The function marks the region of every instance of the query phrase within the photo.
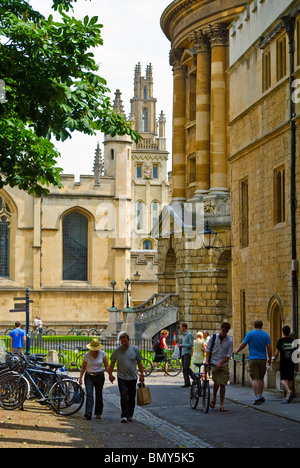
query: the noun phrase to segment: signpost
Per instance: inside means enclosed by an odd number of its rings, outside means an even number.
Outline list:
[[[15,296],[14,301],[26,301],[24,302],[18,303],[20,302],[15,302],[14,307],[14,309],[10,309],[9,313],[16,313],[25,312],[26,314],[26,355],[30,355],[30,319],[29,308],[29,304],[35,302],[32,300],[30,300],[29,292],[29,288],[27,288],[26,291],[26,296],[24,297],[16,297]]]

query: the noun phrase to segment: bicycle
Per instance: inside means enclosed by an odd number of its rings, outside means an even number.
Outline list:
[[[74,325],[71,329],[67,334],[67,336],[89,336],[89,334],[88,330],[84,329],[76,328]]]
[[[96,336],[100,337],[103,333],[103,331],[108,327],[106,326],[102,327],[104,328],[97,328],[96,324],[95,327],[96,328],[92,328],[88,330],[88,335],[91,336]]]
[[[60,364],[45,363],[49,368],[47,369],[36,366],[34,363],[26,361],[24,357],[18,356],[19,363],[22,368],[19,372],[11,371],[0,377],[0,405],[7,410],[14,410],[22,407],[26,399],[30,398],[34,398],[41,404],[47,404],[58,414],[66,416],[70,416],[78,412],[83,405],[85,395],[82,388],[75,379],[67,378],[57,372],[60,368]]]
[[[202,407],[204,412],[207,413],[209,412],[210,402],[210,388],[208,376],[208,364],[202,363],[200,364],[195,364],[195,366],[199,368],[199,373],[195,373],[190,392],[190,404],[192,409],[196,409],[198,405],[199,398],[202,398]],[[201,371],[202,365],[204,369]]]
[[[65,345],[59,345],[58,355],[61,366],[65,367],[66,371],[71,371],[69,370],[73,367],[77,367],[76,368],[79,372],[82,366],[83,360],[84,355],[86,354],[88,350],[83,351],[84,347],[77,346],[74,350],[70,350],[66,349]],[[74,353],[79,355],[74,359],[71,358],[74,357]]]
[[[144,368],[147,369],[147,374],[145,371],[145,375],[148,376],[152,373],[154,369],[158,369],[163,367],[164,371],[168,376],[175,377],[181,373],[182,371],[182,366],[181,361],[172,357],[168,357],[167,355],[161,356],[162,358],[161,362],[157,363],[157,366],[154,366],[154,360],[156,355],[155,352],[151,352],[147,359],[144,359],[143,362]]]

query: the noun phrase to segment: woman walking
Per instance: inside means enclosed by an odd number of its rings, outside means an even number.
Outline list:
[[[87,396],[86,399],[85,419],[90,420],[92,419],[92,415],[94,404],[94,388],[95,390],[95,408],[94,412],[97,419],[101,419],[103,408],[103,388],[105,380],[104,373],[104,369],[108,372],[109,368],[106,353],[102,350],[103,348],[98,339],[93,339],[91,343],[87,347],[90,351],[84,356],[79,379],[79,383],[81,386],[83,377],[84,376],[85,387]]]

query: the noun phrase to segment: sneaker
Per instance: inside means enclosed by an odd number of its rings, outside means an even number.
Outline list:
[[[91,420],[92,419],[91,414],[87,413],[84,415],[84,419],[89,420]]]
[[[129,420],[125,417],[124,416],[121,420],[121,423],[127,423],[128,421]]]

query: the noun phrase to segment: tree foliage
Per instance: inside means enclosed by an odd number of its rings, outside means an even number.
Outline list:
[[[113,136],[128,134],[134,141],[138,141],[139,135],[133,131],[126,119],[113,111],[105,79],[98,74],[98,68],[91,49],[103,45],[101,34],[102,27],[97,16],[90,18],[86,16],[82,21],[66,13],[72,10],[72,0],[52,0],[54,10],[59,10],[60,21],[55,21],[52,15],[46,18],[32,8],[27,0],[0,0],[0,79],[6,83],[6,102],[0,103],[0,178],[0,188],[5,185],[16,186],[38,196],[48,194],[48,185],[61,186],[61,169],[56,164],[60,155],[51,141],[52,136],[61,141],[70,138],[75,130],[93,136],[97,130]]]

